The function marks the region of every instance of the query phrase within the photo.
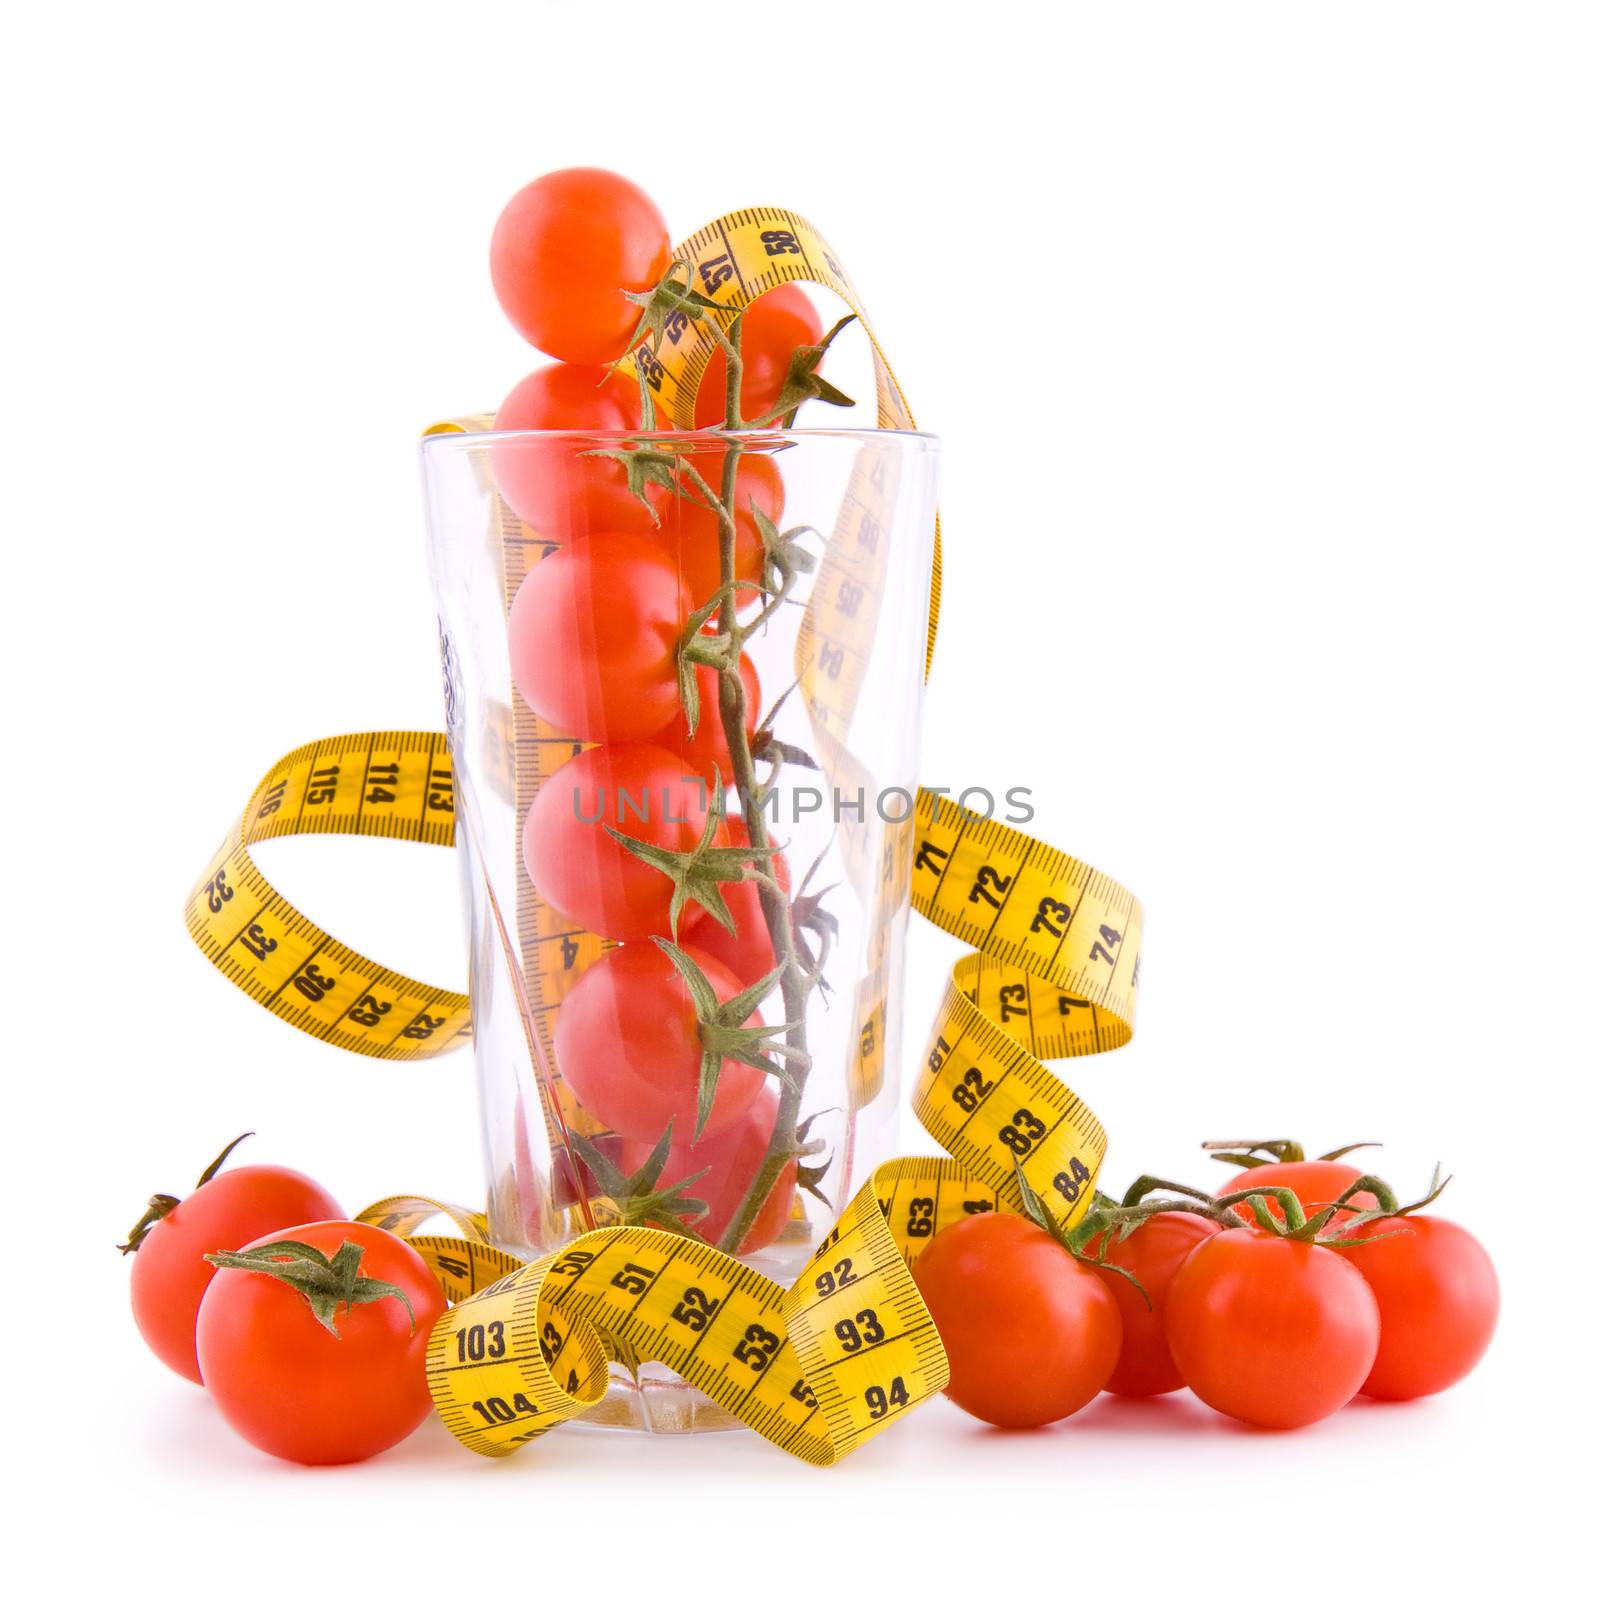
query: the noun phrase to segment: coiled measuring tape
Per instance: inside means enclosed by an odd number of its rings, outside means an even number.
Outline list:
[[[611,1361],[660,1360],[767,1440],[816,1465],[831,1464],[947,1382],[945,1355],[908,1269],[938,1230],[967,1213],[1021,1204],[1017,1171],[1064,1225],[1088,1209],[1106,1143],[1101,1124],[1044,1062],[1114,1049],[1132,1037],[1143,923],[1138,901],[1118,884],[1068,855],[921,789],[905,849],[883,850],[881,840],[840,839],[845,863],[864,878],[872,845],[884,854],[870,914],[882,937],[906,903],[973,949],[953,968],[912,1093],[914,1110],[949,1156],[889,1161],[857,1191],[793,1285],[784,1286],[706,1243],[646,1227],[597,1227],[531,1264],[494,1246],[483,1214],[416,1196],[381,1201],[361,1216],[412,1239],[452,1302],[430,1340],[427,1378],[441,1417],[462,1444],[500,1456],[599,1403]],[[338,942],[275,892],[248,854],[255,841],[304,831],[375,835],[449,846],[456,836],[454,769],[443,734],[386,732],[325,738],[287,754],[263,778],[188,899],[185,921],[196,943],[225,976],[285,1021],[328,1042],[380,1059],[424,1060],[470,1035],[468,997],[405,977]],[[894,486],[857,475],[815,579],[797,643],[796,676],[828,771],[851,770],[845,742],[876,613],[881,507]],[[802,279],[831,289],[860,317],[873,349],[879,427],[912,428],[912,416],[845,271],[815,229],[789,211],[766,208],[730,212],[674,252],[691,263],[697,288],[733,309],[782,282]],[[606,945],[559,920],[520,873],[515,935],[529,1010],[546,1056],[559,999]],[[523,818],[538,783],[576,748],[517,699],[496,729],[499,768]],[[686,430],[714,341],[686,318],[643,361],[665,417]],[[865,1103],[880,1084],[886,966],[874,969],[855,999],[860,1051],[852,1070],[852,1102]],[[493,495],[491,528],[503,565],[507,605],[544,542]],[[558,1080],[540,1085],[550,1126],[583,1117]],[[927,650],[931,662],[941,573],[936,543]],[[461,1237],[417,1233],[432,1214],[449,1215]],[[454,431],[487,427],[478,417],[439,426]]]

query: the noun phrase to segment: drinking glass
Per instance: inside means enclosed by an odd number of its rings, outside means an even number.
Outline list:
[[[742,1216],[741,1257],[787,1285],[872,1167],[895,1152],[903,963],[935,521],[938,442],[925,433],[792,429],[787,432],[601,435],[452,431],[427,437],[422,454],[457,814],[490,1225],[495,1243],[528,1260],[556,1250],[590,1228],[630,1218],[627,1184],[666,1138],[655,1217],[724,1244]],[[735,934],[692,900],[678,917],[677,944],[724,999],[783,965],[746,1025],[787,1030],[761,1036],[771,1051],[724,1063],[702,1133],[697,1078],[685,1103],[682,1058],[697,1048],[689,984],[662,978],[671,923],[617,925],[606,873],[621,874],[658,902],[671,880],[614,838],[673,835],[678,854],[691,853],[710,824],[714,850],[764,835],[769,853],[745,858],[770,881],[722,884]],[[652,571],[659,599],[663,561],[679,582],[666,654],[720,629],[726,607],[747,628],[739,679],[747,695],[745,791],[714,668],[688,669],[705,691],[692,739],[676,675],[662,690],[660,617],[632,599],[636,569]],[[728,1425],[726,1414],[665,1368],[615,1365],[611,1392],[588,1420],[667,1433]],[[651,507],[630,493],[621,456],[642,451],[671,468],[639,480]],[[696,484],[721,495],[730,454],[736,457],[733,532]],[[627,774],[686,774],[670,791]],[[589,770],[615,779],[580,792],[572,774]],[[540,591],[511,610],[532,575]],[[782,1164],[764,1198],[751,1189]]]

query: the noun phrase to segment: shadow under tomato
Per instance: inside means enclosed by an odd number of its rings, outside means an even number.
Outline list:
[[[1173,1435],[1223,1432],[1250,1433],[1258,1431],[1212,1410],[1186,1391],[1161,1396],[1133,1397],[1104,1394],[1081,1412],[1057,1426],[1108,1434],[1137,1435]]]

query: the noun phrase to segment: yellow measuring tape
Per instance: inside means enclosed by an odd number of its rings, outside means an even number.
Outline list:
[[[1091,1201],[1106,1137],[1090,1110],[1042,1063],[1117,1048],[1131,1037],[1139,976],[1141,907],[1124,888],[1070,856],[922,790],[907,848],[887,849],[873,911],[881,935],[906,903],[974,949],[954,967],[912,1092],[915,1111],[949,1156],[889,1161],[855,1194],[792,1287],[782,1285],[706,1243],[647,1227],[598,1227],[531,1264],[493,1246],[483,1214],[414,1196],[384,1200],[361,1215],[413,1240],[453,1303],[429,1342],[428,1378],[440,1416],[460,1441],[483,1454],[503,1455],[601,1400],[610,1360],[660,1360],[761,1436],[811,1463],[829,1465],[948,1381],[943,1350],[908,1269],[928,1240],[962,1214],[1020,1203],[1017,1168],[1062,1223],[1077,1221]],[[455,838],[455,785],[444,735],[388,732],[329,737],[287,754],[265,775],[190,896],[185,919],[196,944],[230,980],[285,1021],[328,1042],[382,1059],[422,1060],[470,1035],[468,997],[402,976],[339,943],[275,892],[248,854],[258,840],[306,831],[377,835],[450,846]],[[875,518],[892,484],[853,479],[800,628],[796,675],[828,771],[852,770],[844,744],[877,607]],[[793,212],[764,208],[729,213],[678,247],[702,291],[733,309],[786,280],[820,283],[861,314],[859,295],[820,235]],[[561,999],[605,943],[560,921],[520,873],[516,937],[533,1026],[552,1061],[550,1029]],[[499,764],[522,821],[539,782],[573,753],[573,740],[538,720],[518,698],[505,717]],[[665,418],[687,430],[713,340],[687,319],[644,362]],[[884,967],[859,986],[852,1102],[864,1104],[882,1082]],[[507,605],[545,543],[495,496],[494,516]],[[879,427],[912,428],[911,412],[864,316],[874,354]],[[559,1081],[541,1085],[547,1122],[593,1127]],[[451,1217],[461,1238],[416,1233],[438,1213]],[[927,647],[931,661],[940,580],[937,544]],[[486,418],[441,425],[443,430],[482,429]]]

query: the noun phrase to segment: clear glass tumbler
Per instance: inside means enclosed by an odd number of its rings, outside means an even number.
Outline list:
[[[618,435],[446,432],[425,439],[423,458],[470,953],[470,987],[493,1237],[529,1260],[598,1225],[634,1219],[697,1232],[787,1284],[872,1166],[895,1153],[903,957],[936,504],[937,440],[911,431]],[[590,1419],[665,1433],[729,1425],[724,1413],[664,1367],[614,1368],[611,1394]]]

